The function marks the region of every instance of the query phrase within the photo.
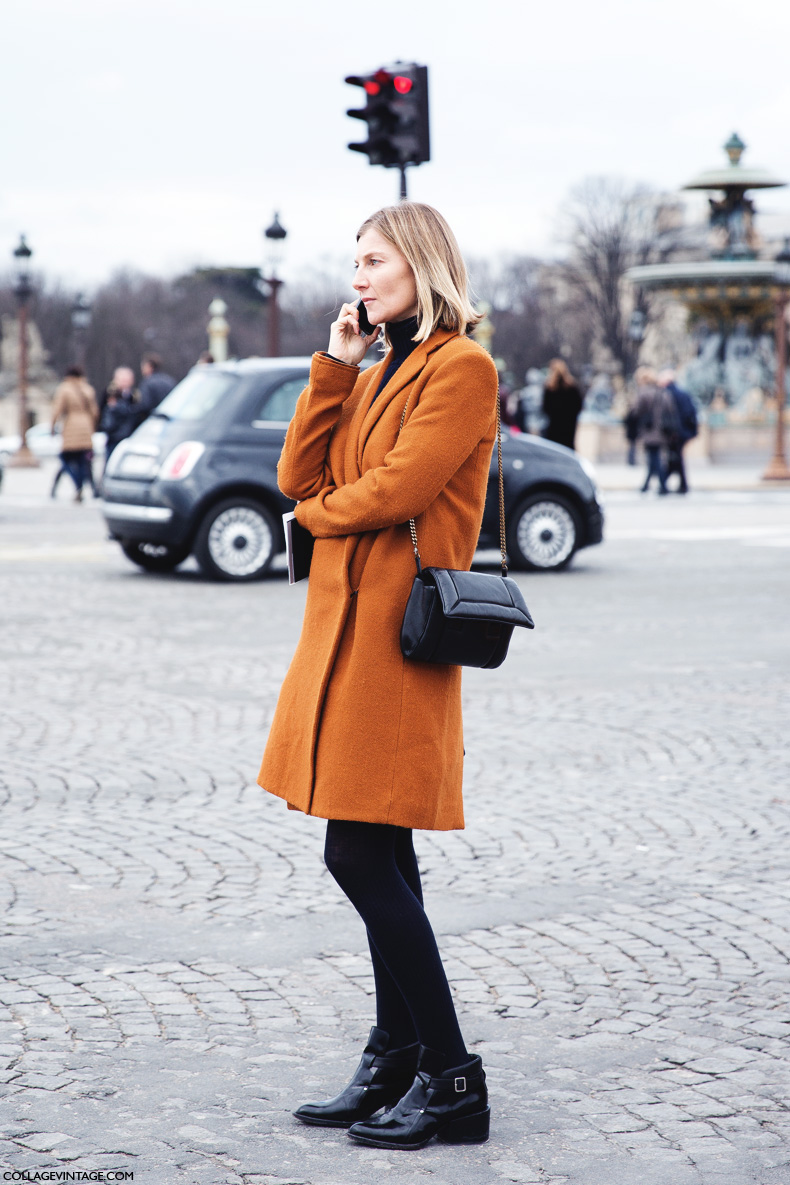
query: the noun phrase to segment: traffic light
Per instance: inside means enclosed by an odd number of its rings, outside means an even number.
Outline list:
[[[348,110],[348,115],[366,122],[368,126],[368,138],[365,142],[348,144],[349,149],[368,155],[370,164],[403,169],[409,165],[418,165],[430,160],[430,154],[427,67],[397,62],[393,66],[382,68],[369,75],[346,77],[346,83],[364,88],[366,99],[365,108]]]

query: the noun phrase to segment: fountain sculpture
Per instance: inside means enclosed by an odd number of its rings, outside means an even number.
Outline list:
[[[684,261],[634,267],[627,272],[628,280],[644,289],[663,290],[688,308],[688,324],[696,355],[682,369],[683,383],[699,403],[723,412],[729,408],[733,419],[759,421],[763,414],[763,395],[773,387],[775,368],[773,341],[776,302],[781,293],[777,283],[774,259],[760,257],[761,243],[755,227],[755,207],[747,191],[779,187],[787,184],[764,170],[743,166],[740,160],[746,145],[735,133],[725,145],[730,165],[699,174],[683,188],[687,190],[701,190],[721,195],[709,197],[709,259],[698,261]]]

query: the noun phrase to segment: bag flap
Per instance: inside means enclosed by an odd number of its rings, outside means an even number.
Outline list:
[[[534,624],[519,587],[512,579],[493,574],[434,568],[423,569],[423,577],[428,578],[435,586],[440,596],[445,617],[468,619],[481,618],[534,629]]]

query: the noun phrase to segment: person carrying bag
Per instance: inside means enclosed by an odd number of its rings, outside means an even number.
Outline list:
[[[489,355],[466,334],[482,319],[469,302],[466,269],[453,233],[440,214],[427,205],[404,202],[373,214],[358,231],[355,286],[369,320],[363,330],[358,305],[345,303],[331,328],[328,351],[314,356],[308,385],[298,400],[277,472],[282,493],[296,501],[295,518],[315,538],[302,634],[280,693],[258,779],[260,786],[305,813],[327,820],[325,864],[366,925],[376,985],[376,1020],[355,1075],[336,1097],[299,1107],[295,1115],[304,1123],[346,1129],[354,1141],[378,1147],[414,1149],[436,1136],[447,1143],[477,1143],[489,1138],[489,1108],[482,1063],[466,1049],[434,934],[425,912],[411,831],[463,828],[461,666],[448,661],[415,661],[402,650],[404,615],[417,577],[409,520],[413,520],[422,568],[469,577],[483,515],[491,456],[497,432],[497,372]],[[389,350],[375,366],[361,372],[359,363],[382,335]],[[506,581],[489,575],[498,586],[482,598],[500,603]]]

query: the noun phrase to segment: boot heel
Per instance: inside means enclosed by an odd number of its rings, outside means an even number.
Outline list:
[[[437,1137],[438,1141],[448,1144],[462,1144],[481,1143],[487,1141],[489,1137],[490,1119],[490,1108],[486,1107],[484,1111],[454,1120],[439,1130]]]

